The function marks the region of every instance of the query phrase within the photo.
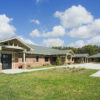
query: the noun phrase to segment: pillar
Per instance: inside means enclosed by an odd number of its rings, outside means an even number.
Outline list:
[[[84,57],[82,57],[82,63],[84,63]]]
[[[87,63],[87,58],[85,56],[85,63]]]
[[[0,72],[2,70],[2,66],[1,59],[1,52],[0,54]]]
[[[88,56],[87,58],[87,64],[88,62]]]
[[[26,69],[27,68],[26,63],[25,57],[26,55],[25,51],[23,51],[23,69]]]

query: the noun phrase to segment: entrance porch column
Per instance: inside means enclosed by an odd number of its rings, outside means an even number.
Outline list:
[[[2,70],[2,66],[1,59],[1,52],[0,54],[0,72]]]
[[[26,53],[27,52],[23,51],[23,69],[26,69],[27,68],[26,63],[26,59],[25,61],[26,56],[25,58],[26,54]]]
[[[84,57],[82,57],[82,63],[84,63]]]
[[[85,56],[85,63],[87,63],[87,58]]]
[[[87,58],[87,64],[88,62],[88,56]]]

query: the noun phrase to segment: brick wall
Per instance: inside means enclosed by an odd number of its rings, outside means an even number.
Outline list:
[[[15,59],[13,65],[15,66],[12,68],[16,68],[14,69],[21,67],[26,67],[27,68],[29,66],[34,67],[39,66],[50,65],[50,57],[46,63],[45,59],[45,56],[39,56],[38,63],[36,60],[36,56],[32,55],[26,55],[26,62],[27,63],[23,64],[23,58],[22,60],[23,55],[21,54],[15,54]]]
[[[26,62],[24,65],[23,61],[22,57],[23,59],[23,55],[21,54],[17,54],[16,52],[14,62],[13,63],[14,67],[13,68],[15,69],[21,67],[19,68],[23,67],[21,68],[26,68],[30,66],[31,67],[41,66],[50,65],[52,64],[52,61],[49,60],[51,60],[49,56],[48,59],[48,60],[46,63],[45,58],[46,57],[48,56],[37,56],[39,57],[38,61],[36,61],[36,56],[38,55],[28,55],[30,54],[26,55]],[[65,60],[63,64],[66,64],[70,62],[71,63],[73,63],[72,58],[70,60],[66,58],[68,57],[65,57]],[[56,62],[55,63],[56,65]]]

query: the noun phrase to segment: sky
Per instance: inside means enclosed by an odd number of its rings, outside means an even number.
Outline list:
[[[25,42],[28,43],[38,45],[50,47],[55,46],[60,46],[64,47],[65,46],[69,46],[79,48],[77,47],[82,47],[89,44],[96,45],[100,45],[100,0],[0,0],[0,40],[17,36]]]

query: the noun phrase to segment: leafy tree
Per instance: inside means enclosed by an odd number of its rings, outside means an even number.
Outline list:
[[[86,53],[90,55],[94,55],[95,54],[100,53],[100,46],[92,45],[89,45],[85,46],[81,48],[67,47],[53,47],[54,49],[65,50],[69,50],[69,49],[73,51],[73,52],[77,54],[81,54],[82,52],[82,54]]]

